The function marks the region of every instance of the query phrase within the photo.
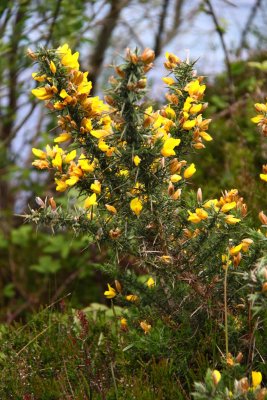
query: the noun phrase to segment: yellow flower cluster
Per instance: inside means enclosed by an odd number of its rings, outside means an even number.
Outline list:
[[[46,152],[35,148],[32,149],[33,154],[39,158],[31,164],[40,169],[44,169],[53,168],[55,171],[55,176],[56,190],[60,192],[64,192],[68,188],[73,186],[81,179],[94,171],[97,164],[96,159],[93,159],[92,162],[85,158],[84,154],[80,155],[76,163],[74,160],[77,154],[76,150],[73,150],[67,153],[61,148],[57,145],[52,147],[48,145],[46,147]]]
[[[258,115],[252,118],[251,117],[251,121],[259,126],[264,136],[267,136],[267,103],[256,103],[255,106],[256,111],[259,113]]]
[[[85,210],[89,210],[90,220],[94,217],[93,209],[108,213],[110,221],[115,221],[122,211],[126,217],[127,210],[123,205],[128,198],[128,207],[135,216],[140,217],[148,203],[149,208],[157,200],[151,191],[153,186],[166,182],[168,195],[171,200],[177,200],[181,197],[182,186],[196,171],[195,163],[188,165],[186,160],[177,158],[177,153],[180,147],[185,155],[191,145],[195,149],[205,148],[203,141],[213,140],[207,132],[210,119],[203,119],[202,113],[208,105],[202,101],[206,87],[202,82],[204,77],[196,77],[190,72],[186,81],[180,81],[177,70],[189,67],[176,56],[167,52],[165,66],[175,77],[165,77],[164,81],[169,89],[166,95],[168,103],[158,111],[149,106],[143,113],[143,119],[138,116],[134,128],[128,129],[128,116],[124,115],[125,104],[118,103],[118,97],[125,95],[138,99],[139,92],[143,92],[146,85],[145,73],[151,68],[154,55],[153,50],[145,49],[141,55],[127,51],[126,59],[128,63],[115,68],[118,78],[111,78],[111,84],[115,88],[113,92],[105,97],[106,103],[96,97],[90,97],[92,85],[88,78],[88,73],[79,71],[79,52],[73,54],[68,45],[64,44],[56,50],[47,53],[46,57],[36,55],[41,67],[39,73],[33,73],[33,79],[41,85],[32,91],[33,95],[46,102],[47,107],[59,114],[58,122],[61,132],[54,140],[56,145],[52,147],[47,146],[45,151],[33,148],[33,153],[37,158],[32,164],[39,169],[53,169],[55,173],[56,190],[62,192],[76,185],[80,188],[86,188],[87,197],[84,203]],[[112,239],[120,237],[122,228],[112,227],[109,234]],[[58,146],[62,143],[72,150],[64,150]],[[132,73],[128,76],[128,67],[130,72],[135,68],[136,76]],[[135,128],[137,137],[131,137]],[[83,150],[76,152],[76,146]]]
[[[265,138],[267,135],[267,103],[257,103],[254,105],[256,110],[259,114],[252,118],[251,119],[252,122],[256,124],[260,129],[260,130]],[[262,168],[262,172],[260,175],[260,179],[266,182],[267,182],[267,165],[263,165]]]
[[[104,294],[107,299],[111,299],[115,298],[118,294],[122,294],[123,290],[121,285],[119,281],[115,280],[115,285],[116,289],[114,288],[109,284],[108,285],[108,290],[105,291]],[[132,303],[135,303],[139,301],[139,296],[132,294],[128,294],[124,296],[125,300]],[[141,321],[139,325],[140,325],[145,334],[149,333],[152,327],[151,325],[146,322],[148,321]],[[123,331],[127,331],[128,329],[128,323],[126,319],[121,317],[120,322],[120,326]],[[145,284],[149,290],[150,289],[153,288],[156,284],[154,278],[150,277]]]
[[[251,386],[249,383],[248,378],[243,378],[240,380],[236,380],[235,383],[235,394],[240,395],[244,395],[245,393],[257,390],[261,390],[258,394],[257,399],[264,399],[266,394],[267,394],[267,390],[265,389],[261,389],[262,376],[261,372],[256,371],[252,371],[251,376]],[[211,375],[214,385],[217,386],[221,380],[221,373],[217,370],[212,370]],[[230,397],[233,397],[233,393],[230,391],[228,391]]]
[[[231,246],[229,249],[229,254],[223,254],[222,257],[223,267],[224,269],[228,268],[232,263],[234,267],[236,267],[240,264],[242,257],[242,252],[248,252],[249,248],[253,243],[253,240],[249,238],[244,238],[239,244],[235,246]]]
[[[203,208],[197,208],[194,213],[188,211],[189,215],[188,220],[189,221],[196,224],[201,222],[201,221],[206,219],[210,216],[206,210],[213,210],[217,213],[221,213],[224,214],[224,219],[227,224],[233,225],[241,221],[241,219],[236,217],[236,216],[231,214],[227,214],[230,210],[235,210],[244,217],[247,212],[247,205],[243,202],[243,198],[238,195],[238,189],[232,189],[232,190],[224,192],[220,199],[212,199],[207,201],[203,203]]]

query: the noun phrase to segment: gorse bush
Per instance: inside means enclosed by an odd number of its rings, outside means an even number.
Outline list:
[[[58,206],[53,198],[37,199],[40,208],[30,211],[27,219],[38,224],[50,225],[53,230],[69,228],[76,234],[88,235],[88,243],[96,243],[100,251],[107,246],[110,250],[100,269],[111,277],[104,295],[110,300],[120,349],[125,355],[129,368],[134,371],[137,367],[136,360],[149,361],[171,360],[183,391],[191,393],[193,380],[201,380],[209,365],[226,369],[225,378],[219,383],[221,374],[216,370],[207,373],[205,384],[196,384],[195,398],[252,398],[263,399],[266,393],[260,386],[262,375],[267,373],[264,361],[267,356],[263,336],[266,331],[266,316],[267,270],[265,265],[266,247],[265,228],[267,217],[261,212],[262,230],[251,230],[246,223],[248,209],[237,189],[226,190],[217,198],[204,200],[201,188],[195,193],[189,190],[191,178],[197,170],[195,164],[187,161],[190,154],[202,150],[212,138],[207,131],[211,120],[202,116],[208,105],[204,100],[205,86],[203,77],[196,75],[194,62],[183,61],[171,53],[166,54],[167,77],[162,78],[167,87],[166,104],[159,109],[153,108],[153,99],[149,99],[146,87],[147,81],[146,74],[151,69],[154,56],[153,50],[145,49],[142,53],[127,51],[123,63],[115,68],[116,77],[112,76],[104,101],[90,96],[91,84],[86,73],[79,71],[78,53],[73,53],[66,44],[56,50],[40,49],[30,55],[40,68],[32,76],[39,86],[31,92],[39,99],[44,101],[49,111],[58,115],[58,126],[54,146],[46,146],[45,150],[34,148],[33,153],[37,158],[32,164],[40,170],[53,171],[57,192],[73,189],[74,208],[66,210]],[[235,383],[253,368],[252,385]],[[259,115],[255,121],[265,127],[265,116]]]

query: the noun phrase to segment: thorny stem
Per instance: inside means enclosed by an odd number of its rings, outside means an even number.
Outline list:
[[[227,298],[227,286],[228,272],[230,255],[229,248],[227,256],[225,269],[224,284],[224,310],[225,328],[225,346],[226,358],[228,357],[229,349],[228,327],[228,317]]]
[[[226,357],[227,357],[229,352],[228,339],[228,318],[227,301],[227,286],[228,268],[228,264],[225,270],[224,285],[224,305],[225,323],[225,343]]]

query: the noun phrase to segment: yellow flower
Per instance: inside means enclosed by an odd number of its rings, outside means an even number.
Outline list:
[[[172,257],[168,255],[164,255],[159,257],[160,261],[164,262],[166,264],[170,264],[172,261]]]
[[[205,210],[201,208],[197,208],[196,211],[197,217],[198,215],[201,219],[202,220],[206,219],[208,218],[208,214]]]
[[[86,129],[86,130],[90,132],[92,129],[92,124],[91,119],[87,118],[83,118],[82,123],[82,127]]]
[[[60,152],[56,153],[55,157],[52,161],[52,165],[56,168],[60,170],[62,167],[62,158],[60,153],[58,153]]]
[[[225,213],[236,207],[236,203],[235,201],[233,202],[227,203],[222,206],[221,211]]]
[[[93,172],[95,168],[95,162],[89,163],[89,160],[84,157],[86,156],[82,155],[81,155],[78,161],[78,164],[83,171],[86,172]]]
[[[267,182],[267,174],[260,174],[260,179],[266,182]]]
[[[181,140],[179,139],[171,138],[167,138],[164,143],[162,148],[161,153],[164,157],[168,157],[176,154],[174,150],[174,148],[180,144]]]
[[[152,328],[150,324],[149,324],[145,321],[141,321],[140,324],[140,326],[143,330],[145,334],[149,333],[151,329]]]
[[[255,109],[259,112],[263,112],[267,113],[267,103],[265,104],[261,103],[257,103],[254,105]]]
[[[182,178],[180,175],[176,174],[175,174],[171,176],[171,181],[172,183],[176,183],[180,181]]]
[[[72,136],[71,135],[71,134],[67,132],[63,132],[65,133],[62,133],[57,137],[53,140],[55,141],[53,142],[60,143],[70,140]]]
[[[40,76],[39,77],[37,73],[32,73],[32,78],[37,81],[40,82],[44,82],[46,78],[46,75],[44,74]]]
[[[127,330],[128,326],[128,324],[126,318],[121,318],[120,321],[121,329],[123,330]]]
[[[130,302],[134,302],[133,303],[139,300],[139,297],[137,295],[131,294],[126,296],[125,295],[125,299]]]
[[[96,138],[99,139],[101,139],[109,135],[110,133],[107,131],[102,129],[99,129],[95,130],[90,130],[90,134]]]
[[[120,169],[118,175],[121,176],[125,176],[125,177],[129,176],[129,170],[125,169]]]
[[[45,152],[36,148],[32,148],[32,153],[37,157],[44,160],[46,159],[47,155]]]
[[[111,205],[105,204],[106,209],[111,213],[113,214],[117,214],[117,211],[115,207]]]
[[[59,179],[55,179],[56,184],[57,186],[56,185],[56,190],[60,192],[64,192],[68,187],[67,183],[64,181]]]
[[[137,197],[133,199],[132,199],[130,203],[130,207],[133,212],[138,216],[139,216],[143,208],[141,200]]]
[[[183,129],[187,130],[191,130],[194,126],[195,127],[196,124],[196,120],[188,120],[184,122],[183,125]]]
[[[221,378],[221,373],[217,370],[213,370],[212,373],[212,378],[215,385],[216,385],[220,382]]]
[[[87,209],[93,207],[93,206],[97,206],[98,204],[96,200],[96,195],[94,192],[91,196],[87,197],[86,201],[85,199],[84,208]]]
[[[71,176],[68,180],[67,178],[66,183],[68,186],[74,186],[79,180],[79,176],[75,175]]]
[[[167,117],[168,118],[172,120],[174,120],[176,118],[176,114],[174,110],[170,107],[170,105],[167,106],[165,110]]]
[[[210,136],[207,132],[203,131],[199,132],[199,135],[206,141],[211,141],[213,140],[212,136]]]
[[[155,286],[155,282],[153,278],[151,276],[146,283],[146,286],[150,288]]]
[[[191,115],[192,114],[196,114],[199,113],[202,109],[202,104],[196,104],[192,105],[192,106],[189,111]]]
[[[66,156],[64,160],[66,163],[70,163],[76,156],[76,150],[74,150],[72,151],[66,155]]]
[[[242,249],[243,245],[242,243],[234,247],[231,247],[230,249],[230,253],[232,256],[237,255]]]
[[[53,61],[50,61],[49,67],[52,73],[55,74],[56,72],[56,67]]]
[[[176,56],[176,55],[172,53],[166,52],[165,54],[166,60],[173,64],[180,64],[181,62],[180,58]]]
[[[261,372],[253,371],[252,372],[252,382],[253,388],[255,388],[260,385],[262,380],[262,376]]]
[[[258,115],[252,118],[251,119],[252,122],[257,124],[259,123],[264,119],[264,115]]]
[[[133,161],[136,167],[137,166],[140,164],[141,160],[141,158],[137,155],[135,155],[133,159]]]
[[[98,147],[101,151],[106,152],[110,149],[110,148],[104,140],[100,140],[98,144]]]
[[[41,88],[34,89],[31,91],[33,95],[37,97],[38,99],[43,100],[48,100],[52,98],[54,93],[53,92],[52,90],[48,90],[46,87],[39,87]]]
[[[235,224],[241,221],[241,219],[237,218],[232,215],[226,215],[225,218],[226,223],[231,224]]]
[[[193,162],[184,172],[184,177],[185,179],[189,179],[196,171],[195,165]]]
[[[78,64],[79,53],[77,52],[72,55],[71,49],[69,48],[68,44],[65,44],[57,49],[57,53],[62,57],[61,60],[62,65],[63,65],[71,69],[74,69],[79,70],[79,62]]]
[[[246,252],[248,251],[251,244],[253,244],[253,240],[249,238],[246,238],[242,240],[242,249],[245,253]]]
[[[199,216],[195,213],[193,213],[189,211],[188,210],[189,216],[187,220],[193,223],[197,223],[201,222],[201,220],[200,216]]]
[[[62,89],[59,94],[59,96],[63,99],[67,98],[69,96],[65,89]]]
[[[203,207],[209,209],[214,207],[216,211],[217,208],[216,205],[217,205],[218,201],[217,199],[211,199],[204,203]]]
[[[168,85],[172,85],[176,82],[175,81],[172,77],[164,77],[163,76],[162,81]]]
[[[200,85],[199,81],[196,78],[196,80],[189,82],[186,86],[184,90],[189,92],[190,97],[198,99],[198,100],[202,98],[205,90],[206,89],[206,85]]]
[[[114,298],[117,294],[115,289],[108,284],[108,290],[104,292],[104,295],[109,299],[110,299]]]
[[[32,165],[36,167],[37,168],[42,170],[43,169],[49,168],[49,162],[45,160],[34,160],[36,161],[32,162]]]
[[[95,180],[94,183],[92,183],[90,187],[92,191],[96,194],[100,194],[101,192],[101,183],[97,180]]]

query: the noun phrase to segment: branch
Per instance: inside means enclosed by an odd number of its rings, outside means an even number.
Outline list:
[[[168,43],[175,37],[180,26],[182,21],[181,14],[183,5],[185,0],[176,0],[174,15],[171,27],[166,33],[164,42],[162,47],[166,45]]]
[[[245,47],[246,43],[246,38],[248,33],[249,33],[251,25],[256,15],[257,11],[257,10],[261,5],[261,1],[263,0],[256,0],[253,6],[252,7],[246,23],[241,34],[241,37],[239,46],[237,50],[237,55],[240,55],[241,52],[244,47]]]
[[[211,0],[205,0],[208,7],[208,14],[210,14],[212,18],[217,32],[219,37],[224,54],[225,62],[227,70],[229,89],[232,102],[236,101],[235,100],[234,91],[234,83],[231,69],[231,65],[230,61],[229,54],[224,38],[224,33],[220,25],[216,14],[214,10],[212,5]]]
[[[158,57],[161,52],[162,44],[162,38],[164,34],[165,25],[167,14],[167,12],[169,4],[169,0],[163,0],[162,6],[162,10],[160,15],[158,29],[157,33],[155,37],[155,43],[154,47],[155,57]]]
[[[89,63],[90,67],[90,76],[93,86],[92,91],[92,95],[95,90],[96,83],[101,70],[105,54],[108,47],[110,39],[114,30],[117,25],[118,20],[122,9],[128,4],[130,0],[111,0],[111,7],[108,14],[103,22],[102,28],[98,36],[96,41],[96,45],[93,53],[90,58]]]
[[[46,40],[45,45],[45,47],[47,47],[49,43],[52,38],[53,34],[53,30],[56,23],[56,21],[58,17],[60,10],[62,2],[62,0],[57,0],[57,1],[53,17],[50,27],[49,33]]]

